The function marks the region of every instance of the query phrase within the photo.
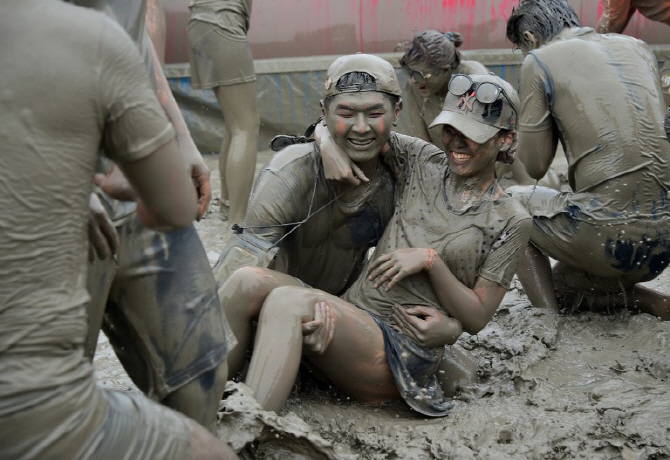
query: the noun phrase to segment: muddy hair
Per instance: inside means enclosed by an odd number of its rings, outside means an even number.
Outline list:
[[[565,28],[580,27],[579,19],[567,0],[521,0],[520,6],[512,11],[507,23],[506,35],[509,40],[516,45],[530,46],[522,35],[526,32],[532,32],[541,44],[551,40]]]
[[[370,91],[377,91],[377,84],[375,78],[371,75],[365,72],[354,71],[345,74],[340,77],[336,84],[336,88],[343,93],[349,92]],[[388,98],[394,108],[399,101],[401,97],[391,94],[385,92],[381,92],[384,96]],[[331,101],[337,94],[327,97],[324,101],[324,107],[327,112]]]
[[[404,65],[414,62],[425,60],[428,65],[434,69],[441,69],[450,66],[453,70],[459,66],[461,60],[460,53],[455,49],[461,46],[463,42],[463,38],[461,34],[456,32],[451,32],[443,33],[433,29],[428,29],[415,36],[409,44],[407,49],[399,62]]]

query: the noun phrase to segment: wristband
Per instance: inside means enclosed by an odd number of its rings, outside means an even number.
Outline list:
[[[428,271],[432,268],[434,258],[436,254],[435,250],[431,248],[432,249],[427,249],[428,253],[427,258],[425,264],[425,270]]]

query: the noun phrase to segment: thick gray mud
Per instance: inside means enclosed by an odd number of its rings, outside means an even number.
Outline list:
[[[246,459],[368,459],[381,460],[404,459],[618,459],[633,460],[670,458],[670,322],[661,322],[649,315],[621,312],[609,314],[579,313],[556,318],[531,307],[516,281],[491,323],[477,336],[464,335],[456,345],[469,351],[477,363],[480,379],[476,385],[461,390],[453,413],[445,418],[429,419],[418,416],[400,403],[383,407],[363,407],[313,379],[301,379],[279,415],[263,411],[237,387],[230,387],[233,396],[220,409],[219,436],[229,442]],[[103,337],[99,344],[96,366],[100,382],[105,386],[134,390]],[[222,232],[227,224],[220,219],[218,208],[214,205],[209,215],[196,225],[212,263],[225,243]],[[646,286],[670,293],[670,274],[666,273]],[[216,156],[206,157],[212,171],[213,194],[218,197]],[[263,152],[259,157],[259,167],[268,157]]]

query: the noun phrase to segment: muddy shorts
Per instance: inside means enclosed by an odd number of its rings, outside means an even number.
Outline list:
[[[256,79],[250,45],[244,32],[236,32],[233,27],[225,29],[217,25],[202,21],[193,20],[189,22],[187,31],[190,48],[191,85],[197,89],[206,89],[255,81]]]
[[[631,289],[635,284],[656,278],[667,266],[670,260],[670,227],[666,219],[597,220],[583,214],[581,203],[586,201],[578,194],[557,192],[551,188],[532,187],[511,187],[506,191],[520,201],[533,217],[533,227],[530,240],[540,251],[559,262],[553,270],[554,281],[557,294],[573,298],[575,293],[585,297],[619,293]]]
[[[405,401],[411,408],[424,415],[435,417],[445,416],[449,414],[455,404],[444,396],[437,374],[439,366],[443,356],[443,348],[435,349],[426,349],[421,347],[407,336],[394,330],[379,319],[373,316],[376,322],[383,332],[386,356],[394,377],[398,390]]]
[[[92,370],[89,378],[56,387],[50,391],[42,391],[21,395],[20,400],[32,399],[40,403],[0,417],[0,460],[89,460],[146,459],[180,460],[188,457],[190,444],[190,422],[186,417],[156,403],[137,393],[103,390],[96,385]],[[2,405],[7,406],[7,400]]]
[[[192,380],[202,376],[220,365],[236,342],[220,306],[215,280],[203,247],[194,227],[167,233],[160,233],[147,229],[135,218],[117,228],[120,240],[117,265],[112,261],[95,261],[89,272],[88,288],[91,295],[89,307],[89,336],[86,341],[89,356],[94,351],[100,323],[122,364],[136,385],[145,393],[160,400]]]

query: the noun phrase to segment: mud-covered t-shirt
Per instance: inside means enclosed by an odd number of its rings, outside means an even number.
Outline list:
[[[251,196],[244,226],[251,232],[272,243],[278,243],[279,249],[274,268],[298,278],[311,286],[336,295],[342,294],[360,273],[367,250],[377,244],[393,212],[394,181],[390,169],[380,161],[369,183],[357,187],[357,194],[347,190],[347,200],[333,184],[325,179],[320,154],[316,142],[291,146],[277,153],[260,173]]]
[[[191,15],[191,20],[197,20],[217,25],[224,31],[236,37],[244,37],[249,29],[249,25],[252,8],[252,0],[191,0],[189,7]]]
[[[429,141],[444,150],[442,142],[442,124],[431,128],[428,128],[442,110],[446,94],[434,94],[426,98],[422,97],[417,88],[417,85],[413,84],[408,80],[403,91],[403,109],[400,116],[399,125],[397,132]],[[489,73],[485,66],[476,61],[461,61],[459,67],[452,72],[455,74],[487,74]]]
[[[84,307],[88,299],[85,283],[88,247],[88,200],[100,146],[113,161],[123,163],[143,158],[174,137],[174,133],[147,79],[145,67],[135,45],[117,24],[102,14],[59,1],[27,0],[0,3],[0,79],[3,83],[0,96],[0,279],[0,417],[21,409],[23,403],[36,405],[40,402],[34,391],[45,397],[53,395],[51,390],[84,377],[90,378],[92,371],[83,355],[82,348],[87,326]]]
[[[664,131],[665,106],[658,79],[658,68],[654,56],[642,41],[624,35],[612,34],[598,34],[591,28],[574,28],[565,30],[549,43],[533,51],[525,58],[520,71],[520,95],[521,99],[520,132],[551,133],[555,129],[563,144],[568,164],[569,183],[576,195],[572,199],[582,214],[599,219],[622,219],[643,216],[657,217],[668,212],[667,190],[670,185],[670,145]],[[538,139],[538,145],[525,144],[529,152],[545,150],[545,141]]]
[[[453,209],[445,192],[445,179],[450,172],[445,154],[435,146],[419,139],[398,135],[402,148],[392,151],[385,160],[395,172],[397,179],[395,213],[368,263],[382,255],[401,248],[433,248],[458,280],[469,288],[473,288],[477,279],[481,277],[507,288],[514,275],[521,256],[528,243],[532,222],[531,218],[519,202],[506,195],[494,200],[495,183],[478,205],[460,209]],[[394,324],[391,314],[394,304],[405,306],[426,305],[443,311],[428,274],[424,271],[405,278],[387,292],[384,285],[377,288],[364,276],[359,277],[342,298],[376,315],[388,324]]]

